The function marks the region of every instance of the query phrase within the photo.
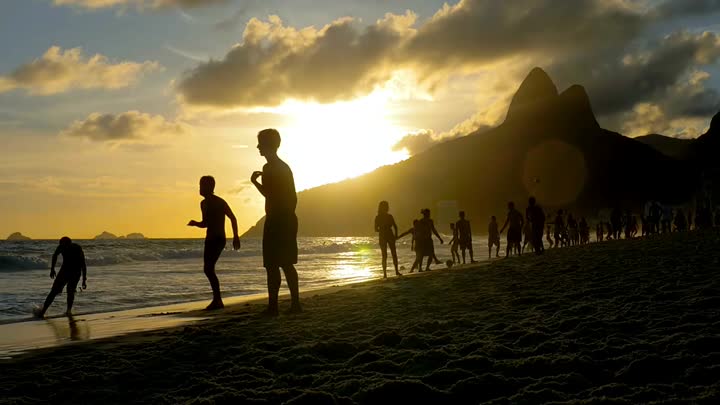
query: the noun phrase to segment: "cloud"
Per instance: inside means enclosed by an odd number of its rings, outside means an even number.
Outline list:
[[[266,106],[276,106],[289,98],[322,102],[330,102],[368,94],[375,86],[387,82],[391,77],[391,70],[378,61],[390,60],[390,54],[397,49],[397,44],[417,18],[410,12],[402,16],[389,15],[369,27],[361,28],[355,20],[348,18],[339,19],[321,28],[309,27],[299,29],[285,25],[278,16],[270,16],[266,22],[253,17],[244,30],[242,43],[236,46],[221,60],[204,63],[187,73],[177,86],[180,95],[186,104],[224,108]]]
[[[152,115],[135,111],[129,111],[121,114],[106,114],[94,113],[89,115],[86,119],[73,122],[68,128],[61,132],[61,136],[76,138],[85,138],[93,141],[114,143],[141,143],[148,142],[161,137],[169,137],[186,134],[189,128],[183,123],[170,121],[159,115]]]
[[[390,14],[366,26],[351,18],[341,18],[325,26],[299,28],[287,25],[276,15],[264,20],[253,18],[247,23],[241,41],[221,59],[201,63],[178,80],[176,89],[184,107],[222,110],[277,106],[290,99],[328,103],[366,95],[385,85],[400,71],[411,71],[420,93],[433,93],[447,83],[449,77],[492,71],[527,71],[534,66],[544,66],[562,88],[577,83],[585,86],[601,122],[622,125],[618,119],[641,103],[659,104],[670,119],[693,117],[703,110],[715,108],[716,90],[707,89],[679,92],[681,85],[691,72],[716,63],[718,59],[718,38],[716,34],[679,31],[666,36],[667,28],[677,26],[679,20],[699,16],[706,17],[720,11],[720,1],[575,0],[560,7],[552,0],[461,0],[453,5],[446,4],[427,20],[420,21],[411,10],[402,15]],[[465,123],[467,133],[473,124],[481,126],[489,123],[472,117]],[[680,100],[675,107],[661,100],[674,94]],[[508,73],[503,76],[513,83],[519,83],[519,79]]]
[[[145,73],[160,70],[161,66],[156,62],[147,61],[142,63],[124,61],[116,63],[110,62],[107,57],[100,54],[96,54],[90,57],[84,57],[81,47],[64,50],[56,45],[47,50],[42,57],[19,67],[8,75],[0,76],[0,93],[16,89],[26,89],[30,94],[45,95],[51,95],[75,89],[117,89],[127,87],[137,82],[141,75]]]
[[[605,55],[601,57],[591,57],[581,61],[576,58],[559,63],[550,69],[554,76],[582,83],[586,88],[597,114],[611,114],[626,111],[638,103],[664,97],[671,91],[688,72],[699,66],[714,64],[720,57],[720,37],[713,33],[692,34],[687,32],[676,32],[660,40],[626,53],[621,49],[614,55]]]
[[[189,8],[199,7],[229,2],[226,0],[53,0],[53,4],[57,6],[71,6],[94,10],[108,8],[124,8],[133,7],[138,10],[168,8],[174,7]]]

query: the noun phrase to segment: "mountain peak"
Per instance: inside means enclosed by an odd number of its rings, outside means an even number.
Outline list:
[[[592,127],[599,128],[599,125],[594,115],[588,94],[583,86],[575,84],[571,86],[560,94],[559,99],[567,120],[571,122],[577,127]]]
[[[711,121],[708,133],[720,133],[720,112],[716,113],[718,114],[715,114]]]
[[[524,80],[513,97],[507,112],[507,117],[510,118],[525,106],[534,104],[541,101],[553,98],[558,96],[558,90],[554,83],[547,73],[539,67],[534,67]]]

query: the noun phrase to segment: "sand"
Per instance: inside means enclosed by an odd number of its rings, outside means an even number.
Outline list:
[[[105,403],[290,403],[294,404],[381,403],[720,403],[720,233],[665,235],[644,240],[619,241],[548,251],[544,257],[531,256],[495,261],[488,265],[432,272],[416,276],[374,281],[304,297],[305,313],[270,319],[260,317],[261,303],[239,305],[210,319],[180,327],[36,351],[0,363],[0,402]]]

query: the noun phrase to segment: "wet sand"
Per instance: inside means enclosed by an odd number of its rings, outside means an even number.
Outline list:
[[[0,360],[0,402],[121,403],[419,403],[720,403],[720,233],[666,235],[645,240],[620,241],[549,251],[542,257],[531,256],[495,261],[488,265],[432,272],[416,276],[374,281],[305,295],[305,313],[270,319],[261,318],[262,302],[247,302],[184,326],[34,351],[9,360]]]

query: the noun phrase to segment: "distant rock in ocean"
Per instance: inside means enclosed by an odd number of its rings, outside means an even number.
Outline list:
[[[22,241],[33,240],[29,237],[25,236],[19,232],[15,232],[8,236],[7,239],[9,241]]]
[[[101,233],[101,234],[94,237],[95,240],[112,240],[117,239],[119,238],[115,235],[111,233],[105,231]]]
[[[141,233],[130,233],[125,236],[126,239],[146,239],[146,237]]]

